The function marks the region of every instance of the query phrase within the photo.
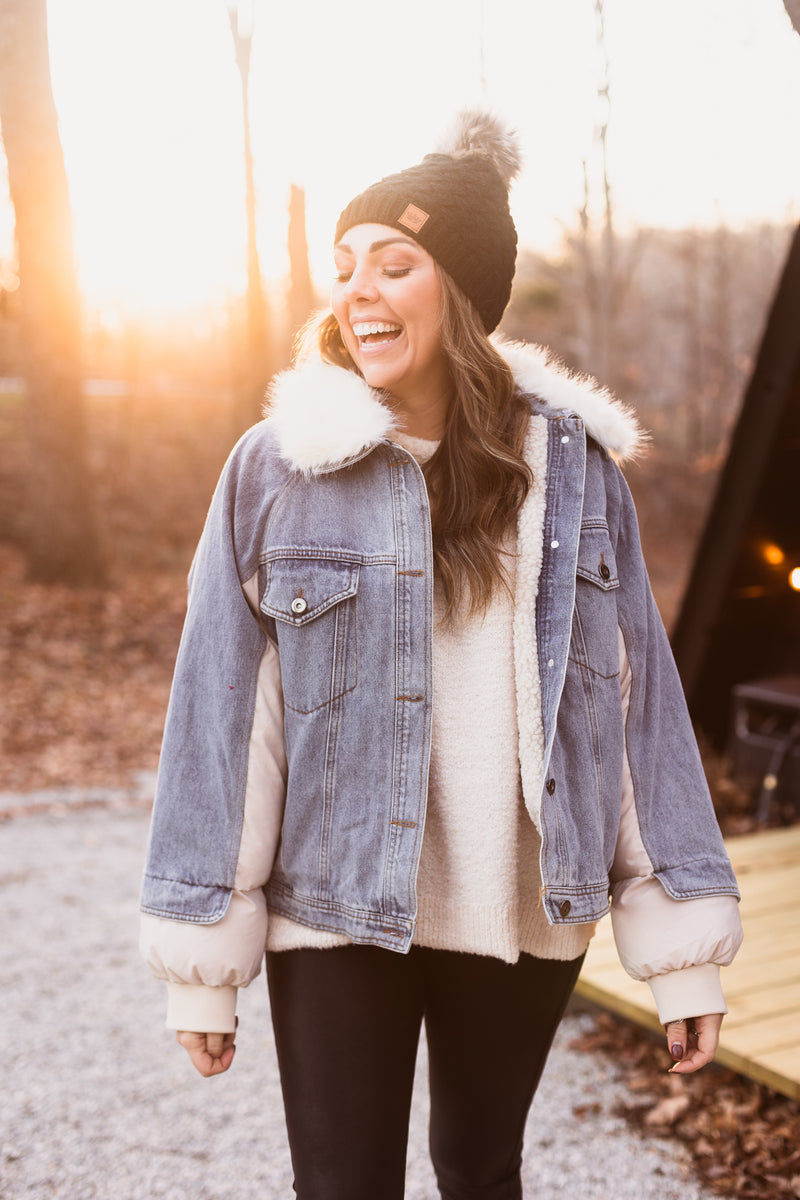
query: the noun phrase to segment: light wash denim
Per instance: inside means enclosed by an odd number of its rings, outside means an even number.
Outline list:
[[[189,609],[177,662],[164,739],[142,904],[150,914],[212,924],[226,912],[236,871],[258,670],[267,636],[278,645],[284,692],[288,782],[280,846],[267,891],[269,907],[309,926],[346,933],[352,939],[406,951],[412,943],[416,907],[415,884],[425,820],[432,712],[432,556],[428,501],[422,471],[412,456],[387,440],[339,468],[313,477],[294,471],[281,459],[268,421],[251,429],[234,449],[218,484],[192,570]],[[615,462],[585,434],[581,419],[567,415],[549,419],[544,555],[535,618],[546,748],[541,793],[543,903],[551,923],[593,922],[609,907],[609,878],[619,826],[623,737],[627,745],[642,836],[658,879],[675,899],[738,891],[719,832],[672,654],[649,588],[631,496]],[[617,625],[623,630],[633,677],[627,728],[622,732]],[[261,621],[254,617],[240,586],[258,572]]]

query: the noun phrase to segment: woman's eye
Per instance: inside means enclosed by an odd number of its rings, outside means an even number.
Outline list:
[[[334,281],[338,283],[345,283],[349,281],[352,275],[352,271],[340,271],[335,274]]]
[[[392,279],[404,277],[410,273],[412,267],[404,267],[400,268],[384,268],[384,274],[385,276]]]

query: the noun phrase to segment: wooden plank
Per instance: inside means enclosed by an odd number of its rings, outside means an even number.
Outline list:
[[[721,1043],[716,1059],[721,1065],[728,1067],[791,1098],[800,1099],[800,1061],[789,1062],[784,1051],[758,1058],[741,1054],[725,1043]]]
[[[728,1020],[726,1019],[716,1061],[790,1097],[800,1099],[800,1048],[791,1046],[760,1052],[740,1048],[735,1041],[728,1038]],[[576,991],[587,999],[616,1014],[656,1033],[662,1033],[662,1027],[651,999],[646,1005],[637,993],[634,999],[618,991],[596,986],[592,979],[580,977]],[[796,1024],[796,1017],[792,1014],[791,1019]]]
[[[787,977],[778,977],[762,987],[757,974],[746,975],[740,972],[737,985],[731,982],[732,967],[724,969],[723,984],[730,1012],[725,1025],[756,1019],[763,1014],[772,1015],[793,1011],[798,1012],[798,1040],[800,1043],[800,978],[795,971]],[[652,1006],[651,992],[646,985],[630,978],[619,964],[596,968],[588,959],[582,971],[580,982],[590,982],[595,988],[610,993],[619,993],[629,997],[642,996],[641,1007],[648,1008]]]
[[[786,1093],[800,1099],[800,1046],[796,1045],[795,1047],[766,1053],[759,1056],[758,1062],[764,1069],[773,1071],[784,1079],[793,1081],[795,1090]]]
[[[780,1015],[773,1015],[738,1027],[726,1021],[725,1026],[725,1041],[728,1046],[742,1053],[757,1057],[767,1053],[784,1049],[790,1049],[797,1044],[798,1034],[798,1013],[794,1010]]]
[[[739,953],[743,956],[742,963],[757,971],[759,964],[779,955],[796,956],[800,951],[800,937],[794,930],[784,930],[772,931],[769,926],[757,932],[752,930],[749,922],[743,913],[743,921],[745,940]]]
[[[739,961],[743,950],[731,965],[722,969],[722,977],[724,993],[730,1000],[745,992],[764,988],[777,984],[800,981],[800,960],[793,956],[781,956],[758,964],[757,969],[747,961]]]
[[[793,1012],[798,1015],[798,1022],[800,1026],[800,983],[793,982],[788,984],[775,986],[758,990],[749,991],[740,995],[726,1019],[726,1025],[730,1028],[751,1020],[759,1019],[763,1016],[774,1016]]]
[[[800,854],[800,826],[793,826],[785,829],[768,830],[726,840],[726,848],[735,869],[748,870],[756,866],[762,867],[767,864],[774,866],[784,863],[790,865],[796,863]]]
[[[730,1010],[723,1027],[717,1061],[787,1095],[800,1099],[800,825],[788,829],[772,830],[729,840],[726,844],[740,881],[745,942],[733,964],[723,970],[723,986]],[[602,920],[591,943],[577,989],[585,997],[656,1032],[661,1030],[650,989],[628,977],[618,962],[609,917]]]
[[[751,877],[738,872],[738,880],[743,903],[754,904],[760,909],[771,909],[777,912],[790,908],[797,903],[800,892],[798,885],[800,878],[800,872],[789,871],[783,868],[768,872],[766,868],[760,873]]]
[[[738,881],[743,899],[756,900],[762,903],[773,901],[776,908],[784,908],[796,902],[800,894],[800,865],[786,866],[754,870],[751,874],[738,872]]]

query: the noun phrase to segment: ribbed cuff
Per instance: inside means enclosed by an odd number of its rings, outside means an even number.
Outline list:
[[[658,1011],[659,1019],[663,1024],[676,1020],[717,1013],[727,1014],[720,978],[720,969],[717,964],[709,963],[673,971],[648,979]]]
[[[237,988],[233,986],[223,986],[217,987],[167,982],[168,1003],[167,1008],[166,1028],[177,1030],[205,1033],[234,1033],[236,1028],[235,1016],[236,1012]]]

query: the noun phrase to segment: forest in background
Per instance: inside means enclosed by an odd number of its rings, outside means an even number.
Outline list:
[[[656,594],[668,628],[675,619],[692,556],[753,363],[770,301],[793,228],[766,225],[744,230],[643,230],[616,241],[617,274],[611,299],[597,284],[601,247],[579,231],[565,237],[562,253],[547,257],[523,249],[511,302],[500,329],[505,336],[545,345],[572,370],[594,376],[631,407],[652,439],[645,457],[626,471],[639,508],[642,532]],[[218,471],[243,428],[241,394],[246,385],[246,318],[235,308],[202,328],[129,326],[114,332],[97,323],[87,331],[84,353],[88,451],[104,552],[115,581],[136,568],[187,567]],[[13,292],[0,293],[0,377],[6,381],[0,396],[0,509],[7,515],[1,540],[24,550],[29,515],[23,499],[32,446],[27,437],[25,396],[18,383],[23,368]],[[289,365],[291,333],[289,328],[276,328],[277,368]],[[285,310],[278,291],[270,300],[275,319]],[[598,316],[601,304],[611,320]]]
[[[50,76],[46,0],[0,0],[0,122],[16,231],[16,259],[0,263],[0,674],[13,681],[0,723],[4,788],[121,783],[134,772],[154,767],[185,600],[185,577],[219,469],[236,439],[259,415],[269,376],[289,364],[292,335],[322,298],[312,292],[302,189],[291,187],[285,228],[269,235],[287,241],[290,278],[267,286],[259,266],[248,86],[253,27],[228,8],[242,101],[247,262],[245,294],[202,322],[106,325],[84,310],[74,250],[69,191]],[[584,161],[584,204],[564,220],[562,247],[556,255],[522,251],[512,301],[501,328],[509,336],[544,344],[573,370],[595,376],[634,409],[653,437],[649,452],[627,472],[637,502],[655,594],[668,627],[672,626],[792,230],[791,223],[744,228],[621,231],[606,149],[614,109],[602,0],[594,0],[598,61],[594,166]],[[798,0],[784,0],[793,25],[800,31]]]
[[[15,292],[0,294],[0,674],[14,683],[6,697],[0,731],[0,791],[54,786],[126,785],[137,773],[155,769],[171,674],[185,606],[185,578],[220,467],[238,436],[257,415],[248,374],[246,302],[200,330],[178,326],[113,330],[89,324],[84,343],[84,454],[106,582],[77,586],[59,582],[31,582],[28,557],[33,513],[28,498],[36,440],[28,435],[30,418],[28,399],[20,387],[21,351]],[[559,253],[548,257],[522,251],[512,300],[501,331],[508,337],[543,343],[571,369],[598,377],[635,410],[652,443],[642,459],[625,470],[639,510],[645,552],[655,593],[668,628],[673,624],[793,229],[645,231],[615,241],[616,287],[611,297],[597,279],[602,241],[578,226]],[[720,815],[727,815],[727,829],[744,829],[751,823],[746,797],[731,787],[724,764],[707,755],[707,766]],[[276,369],[289,364],[292,323],[298,315],[287,302],[290,285],[269,295]],[[279,314],[294,312],[282,329]]]

